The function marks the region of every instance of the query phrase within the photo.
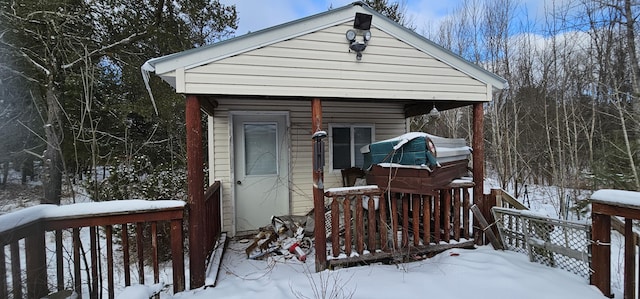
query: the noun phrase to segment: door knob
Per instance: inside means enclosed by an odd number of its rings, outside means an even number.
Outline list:
[[[242,183],[239,179],[236,183],[239,185],[243,184]]]

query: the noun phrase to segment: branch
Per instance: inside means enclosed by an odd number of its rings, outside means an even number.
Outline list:
[[[7,70],[27,80],[32,82],[39,83],[39,81],[38,80],[31,77],[27,76],[23,73],[15,70],[11,68],[0,64],[0,68]]]
[[[25,50],[30,51],[29,49],[25,48],[21,48],[14,45],[6,42],[2,40],[2,38],[7,31],[3,31],[0,35],[0,43],[1,43],[15,50],[19,55],[23,57],[30,63],[38,69],[42,70],[45,74],[47,76],[51,75],[50,74],[50,70],[34,60],[34,59],[25,52]]]
[[[51,74],[50,70],[46,68],[34,60],[22,50],[19,50],[19,52],[25,59],[36,67],[44,72],[46,76],[49,76]]]
[[[72,62],[64,65],[63,64],[62,69],[67,69],[72,67],[77,63],[82,61],[87,57],[91,57],[95,55],[100,54],[107,50],[116,46],[124,44],[128,44],[130,42],[135,38],[142,35],[146,34],[146,31],[144,31],[139,33],[135,33],[121,40],[116,42],[109,45],[107,45],[99,49],[94,50],[83,57],[79,58]]]

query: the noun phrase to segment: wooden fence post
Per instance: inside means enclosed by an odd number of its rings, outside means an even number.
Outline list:
[[[636,273],[636,255],[633,228],[633,219],[627,218],[625,221],[625,248],[624,271],[624,299],[635,299],[635,295]]]
[[[592,239],[594,243],[592,245],[592,267],[594,271],[591,277],[591,284],[596,286],[606,296],[611,296],[610,277],[611,273],[610,262],[610,256],[611,252],[610,248],[611,234],[611,216],[597,213],[592,213]]]

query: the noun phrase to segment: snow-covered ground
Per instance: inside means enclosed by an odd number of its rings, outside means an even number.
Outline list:
[[[288,260],[280,256],[261,261],[247,260],[244,255],[245,244],[234,242],[229,247],[224,257],[217,286],[213,288],[192,290],[178,294],[172,297],[178,299],[232,298],[420,298],[424,297],[444,299],[453,298],[495,299],[500,298],[605,298],[595,287],[591,286],[582,278],[562,270],[549,268],[541,265],[529,262],[525,255],[506,251],[495,251],[489,246],[482,246],[474,250],[455,249],[446,251],[432,258],[420,261],[396,265],[386,265],[378,264],[314,273],[313,256],[305,264],[293,259]]]

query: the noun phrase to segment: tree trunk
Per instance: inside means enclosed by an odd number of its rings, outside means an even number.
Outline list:
[[[47,146],[45,151],[43,164],[44,168],[43,175],[43,181],[44,197],[42,201],[43,204],[60,204],[61,189],[62,183],[62,171],[61,140],[60,135],[61,129],[60,122],[61,108],[58,99],[58,93],[53,79],[50,79],[48,84],[45,98],[47,107],[47,121],[45,125],[45,134],[47,142]]]
[[[640,95],[640,64],[638,60],[636,49],[635,31],[636,19],[632,10],[633,8],[632,0],[625,0],[624,5],[624,10],[626,22],[626,40],[631,68],[632,74],[631,78],[632,82],[632,88],[633,92],[631,96],[632,107],[633,111],[632,118],[640,116],[640,104],[637,99]],[[632,124],[636,145],[640,145],[640,121],[636,121]],[[636,186],[636,190],[640,190],[638,174],[634,164],[632,163],[631,167],[633,167],[632,172],[633,172]],[[635,159],[640,159],[637,154],[628,153],[632,162]],[[625,143],[628,137],[626,132],[624,132],[625,136]]]

